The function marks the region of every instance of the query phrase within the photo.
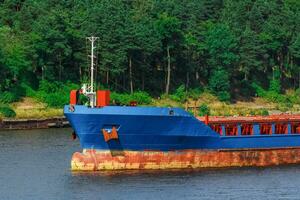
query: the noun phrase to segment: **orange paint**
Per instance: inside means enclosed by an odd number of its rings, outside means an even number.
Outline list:
[[[253,133],[253,125],[251,124],[242,124],[241,127],[241,135],[252,135]]]
[[[110,91],[108,90],[98,90],[97,93],[97,100],[96,105],[97,107],[101,107],[108,106],[110,102]]]
[[[109,142],[107,141],[114,139],[118,139],[118,135],[117,131],[115,127],[112,127],[112,129],[110,133],[104,129],[102,129],[102,131],[104,138],[105,142]]]
[[[118,151],[114,152],[106,151],[86,150],[82,153],[74,152],[71,163],[72,170],[83,170],[87,171],[100,170],[112,170],[135,169],[172,169],[195,168],[206,168],[229,167],[258,166],[265,166],[285,164],[291,164],[300,163],[300,148],[288,148],[286,149],[278,149],[236,150],[229,151],[223,150],[224,151],[212,150],[189,150],[164,152],[156,151]]]
[[[288,127],[287,126],[289,125],[285,124],[279,123],[281,124],[275,124],[275,134],[287,134],[288,132]]]
[[[209,116],[207,115],[205,115],[205,124],[208,125],[209,123]]]
[[[271,135],[272,133],[272,125],[270,124],[261,124],[261,130],[260,131],[262,135]]]
[[[289,122],[300,122],[300,115],[294,114],[280,114],[280,115],[260,116],[246,116],[230,117],[214,116],[210,116],[209,120],[209,124],[213,124],[240,123],[265,123],[276,122],[280,123]],[[205,117],[197,117],[199,120],[204,122],[205,121]]]
[[[222,135],[222,126],[219,124],[213,124],[209,126],[211,127],[211,129],[218,133],[220,134],[218,135]]]
[[[76,105],[77,103],[77,93],[76,95],[77,91],[75,90],[71,90],[70,95],[70,105]]]
[[[300,134],[300,123],[291,123],[291,133],[294,134]]]
[[[226,124],[225,127],[225,132],[227,136],[236,136],[238,135],[238,131],[237,126],[236,124]]]

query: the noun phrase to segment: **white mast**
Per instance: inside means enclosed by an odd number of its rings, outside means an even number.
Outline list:
[[[87,38],[91,43],[91,56],[90,54],[91,60],[91,77],[90,90],[91,91],[87,92],[87,96],[88,95],[90,99],[90,106],[93,107],[95,106],[96,98],[96,96],[94,90],[94,57],[95,59],[94,53],[94,49],[96,48],[94,44],[95,42],[98,38],[99,37],[95,37],[93,36],[91,37],[87,37]]]
[[[90,92],[94,92],[94,57],[95,59],[94,53],[94,49],[97,47],[94,47],[94,42],[99,38],[97,37],[92,37],[94,36],[86,38],[90,41],[91,41],[91,57],[90,55],[91,59],[91,88]]]

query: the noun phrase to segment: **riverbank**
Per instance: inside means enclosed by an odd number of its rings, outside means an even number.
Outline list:
[[[69,123],[65,117],[51,117],[53,118],[41,119],[4,119],[0,120],[0,130],[13,130],[32,129],[37,129],[54,128],[69,127]]]
[[[300,114],[300,104],[277,103],[268,101],[269,100],[259,97],[255,97],[250,99],[242,100],[236,100],[232,102],[224,102],[220,101],[217,97],[207,92],[204,92],[195,99],[189,98],[186,102],[180,103],[182,102],[175,101],[168,97],[156,99],[152,100],[152,105],[156,106],[173,107],[180,107],[188,110],[192,113],[197,116],[203,115],[204,108],[207,108],[211,116],[253,116],[257,115],[292,114]]]
[[[61,108],[53,108],[48,106],[47,104],[37,100],[37,99],[29,97],[23,97],[20,102],[15,102],[10,105],[16,114],[15,119],[47,119],[52,118],[63,117],[63,109]]]
[[[191,98],[184,102],[177,101],[167,96],[163,96],[159,98],[152,98],[151,103],[144,106],[173,107],[180,107],[187,110],[195,116],[199,116],[203,115],[203,112],[208,112],[212,116],[252,116],[263,115],[286,114],[300,114],[300,105],[296,104],[291,105],[271,102],[259,97],[244,101],[236,101],[231,103],[219,101],[217,97],[209,93],[204,92],[197,99],[191,99]],[[38,128],[61,127],[68,126],[68,122],[63,115],[63,108],[54,108],[48,107],[48,105],[33,98],[25,97],[20,102],[15,102],[10,105],[16,114],[15,118],[8,118],[0,117],[0,129],[31,129]]]

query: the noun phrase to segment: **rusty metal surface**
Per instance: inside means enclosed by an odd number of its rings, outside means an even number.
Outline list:
[[[150,169],[173,169],[196,168],[209,168],[232,167],[255,166],[266,166],[286,164],[293,164],[300,163],[300,148],[289,148],[285,149],[274,149],[252,150],[219,151],[201,150],[195,150],[173,151],[166,152],[152,151],[129,151],[113,152],[107,151],[85,150],[81,153],[78,152],[74,153],[71,162],[71,169],[74,170],[86,171],[105,170]]]

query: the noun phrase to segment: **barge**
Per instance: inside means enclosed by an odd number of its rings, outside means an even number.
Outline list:
[[[85,85],[79,90],[72,90],[70,96],[70,104],[64,107],[64,114],[74,130],[74,136],[79,138],[83,152],[74,152],[71,161],[71,170],[113,170],[136,169],[175,169],[192,168],[258,166],[263,166],[300,163],[300,115],[287,115],[244,117],[214,117],[196,118],[188,112],[180,108],[150,107],[139,107],[134,103],[130,106],[110,106],[110,92],[105,90],[94,91],[93,86],[93,54],[95,37],[88,38],[92,43],[91,48],[92,52],[91,59],[91,85]],[[80,92],[89,98],[89,105],[79,105],[77,100]]]

